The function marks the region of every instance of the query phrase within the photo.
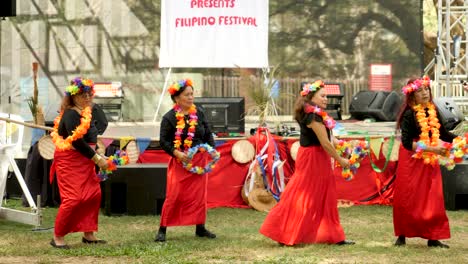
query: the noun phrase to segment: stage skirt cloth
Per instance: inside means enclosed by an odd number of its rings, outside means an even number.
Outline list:
[[[75,150],[68,150],[64,151],[55,151],[53,164],[51,170],[51,176],[56,171],[61,202],[55,222],[55,236],[64,236],[69,233],[78,232],[94,232],[98,230],[98,218],[101,200],[100,180],[96,175],[94,162]]]
[[[206,220],[207,204],[207,180],[208,174],[199,175],[191,173],[184,168],[181,163],[176,160],[176,158],[171,158],[168,165],[167,174],[166,198],[162,210],[160,224],[162,226],[178,226],[204,224]],[[205,152],[203,153],[198,152],[193,158],[192,162],[194,166],[199,166],[204,167],[211,159],[209,154]]]
[[[441,173],[439,165],[433,166],[425,164],[422,159],[415,159],[411,157],[415,152],[409,151],[401,145],[399,151],[399,157],[394,191],[393,212],[394,231],[396,236],[415,237],[419,237],[432,240],[446,239],[450,238],[450,231],[449,224],[445,209]]]
[[[337,205],[337,198],[335,180],[330,157],[321,146],[311,146],[309,147],[300,147],[297,154],[297,159],[295,165],[295,171],[292,177],[281,196],[281,200],[269,213],[260,229],[260,233],[278,242],[288,245],[292,245],[306,243],[335,243],[345,240],[344,232],[339,220]]]

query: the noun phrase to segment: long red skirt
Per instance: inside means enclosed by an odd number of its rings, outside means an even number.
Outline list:
[[[56,218],[54,231],[56,236],[64,236],[70,233],[77,232],[94,232],[98,230],[98,218],[101,200],[100,180],[96,175],[94,162],[84,156],[76,150],[69,150],[65,151],[55,151],[53,166],[57,175],[58,185],[61,199],[61,203]]]
[[[332,170],[331,158],[321,146],[312,146],[310,147],[300,147],[298,151],[297,156],[295,171],[292,177],[281,196],[281,200],[269,213],[260,229],[260,233],[278,242],[288,245],[292,245],[304,243],[335,243],[345,240],[344,232],[339,220],[337,205],[337,199],[335,177]]]
[[[184,168],[175,158],[171,158],[168,165],[167,176],[166,198],[162,210],[160,224],[162,226],[178,226],[189,225],[204,224],[206,220],[207,206],[207,174],[200,175],[191,173]],[[208,161],[209,154],[205,153],[196,153],[193,159],[193,164],[199,166],[205,166]]]
[[[396,178],[394,190],[393,213],[394,232],[396,236],[417,237],[433,240],[445,239],[450,238],[450,231],[448,219],[445,211],[441,173],[439,165],[433,166],[425,164],[422,159],[415,159],[411,157],[415,152],[409,151],[400,145]]]

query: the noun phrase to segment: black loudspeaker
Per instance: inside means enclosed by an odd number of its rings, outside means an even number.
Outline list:
[[[390,92],[380,91],[361,91],[356,94],[353,97],[349,107],[349,112],[353,119],[357,119],[362,120],[368,118],[373,118],[378,121],[395,121],[397,117],[402,101],[399,95],[395,91]]]
[[[2,0],[2,2],[0,10],[0,17],[11,17],[16,16],[16,0]]]
[[[443,185],[444,194],[445,206],[447,210],[468,209],[468,162],[458,163],[453,170],[447,170],[445,167],[441,166]]]
[[[433,101],[439,111],[440,116],[441,120],[440,121],[443,126],[448,130],[452,130],[453,129],[463,120],[464,120],[464,116],[463,114],[455,103],[452,98],[446,97],[438,97],[440,98],[435,98]]]
[[[104,195],[104,213],[107,215],[120,215],[124,214],[131,215],[153,215],[160,214],[165,197],[166,191],[166,186],[167,164],[132,164],[119,167],[104,183],[105,188]]]

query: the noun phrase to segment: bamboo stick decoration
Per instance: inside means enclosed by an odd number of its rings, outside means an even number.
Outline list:
[[[38,63],[36,62],[34,62],[32,63],[33,67],[33,83],[34,81],[33,96],[32,101],[35,106],[37,107],[38,103],[38,90],[37,79]],[[36,119],[35,117],[35,121],[37,121]],[[38,123],[36,122],[35,122],[36,124]]]
[[[32,115],[34,120],[34,123],[39,125],[43,125],[45,124],[45,120],[42,108],[39,104],[38,99],[38,86],[37,79],[38,65],[37,61],[32,63],[33,75],[33,96],[28,99],[28,104]]]

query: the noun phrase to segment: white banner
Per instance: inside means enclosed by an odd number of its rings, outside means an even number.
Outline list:
[[[172,67],[193,68],[198,67],[215,68],[264,68],[268,67],[268,17],[269,13],[268,0],[162,0],[161,15],[160,57],[159,68]]]

